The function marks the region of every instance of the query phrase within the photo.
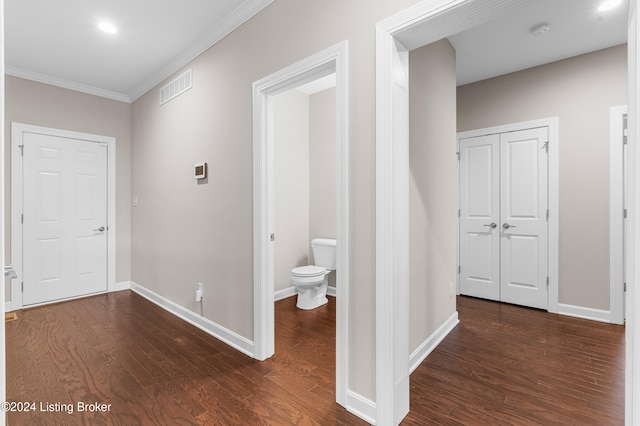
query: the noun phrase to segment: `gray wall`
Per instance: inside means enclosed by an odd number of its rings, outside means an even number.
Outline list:
[[[291,287],[290,274],[292,267],[308,265],[309,241],[309,198],[310,194],[309,151],[309,96],[296,90],[291,90],[273,97],[274,149],[274,231],[277,237],[274,244],[275,270],[274,291]]]
[[[349,122],[350,158],[349,311],[349,389],[375,401],[375,31],[375,23],[413,4],[418,0],[402,0],[371,2],[366,0],[309,2],[278,0],[189,64],[193,71],[193,89],[162,106],[158,106],[158,86],[133,104],[132,193],[139,197],[140,206],[133,209],[132,252],[134,281],[186,308],[198,311],[192,293],[196,282],[204,282],[206,295],[216,295],[204,301],[202,313],[205,317],[249,339],[253,339],[252,154],[252,125],[251,88],[253,82],[344,40],[349,41]],[[206,159],[210,164],[208,185],[197,185],[191,175],[192,164]]]
[[[5,98],[5,118],[6,122],[5,141],[5,214],[7,265],[11,260],[10,239],[10,215],[11,207],[10,174],[11,148],[10,123],[14,122],[86,133],[116,137],[116,147],[116,282],[125,282],[131,280],[131,143],[131,105],[120,102],[10,76],[5,76],[6,87]],[[11,300],[9,294],[10,286],[7,280],[7,300]]]
[[[456,147],[456,52],[446,39],[410,52],[409,61],[410,133],[410,325],[410,352],[414,351],[438,329],[455,311],[455,294],[450,296],[450,284],[456,281],[457,172]]]
[[[611,48],[488,80],[458,87],[458,131],[463,131],[554,116],[559,116],[560,139],[559,145],[559,303],[596,309],[609,310],[609,148],[609,115],[611,106],[626,105],[627,75],[626,44]]]

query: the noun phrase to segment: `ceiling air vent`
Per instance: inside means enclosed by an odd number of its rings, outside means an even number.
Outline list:
[[[192,70],[190,69],[182,74],[165,86],[160,90],[160,105],[165,103],[178,96],[188,90],[192,88]]]

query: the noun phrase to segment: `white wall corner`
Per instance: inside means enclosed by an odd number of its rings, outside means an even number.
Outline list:
[[[409,364],[409,370],[412,374],[415,370],[427,357],[457,325],[459,323],[458,312],[456,311],[430,336],[410,355]]]
[[[9,301],[5,301],[5,312],[10,312],[14,309],[12,309],[12,304],[10,300]]]
[[[609,311],[564,304],[558,304],[558,314],[568,316],[601,322],[610,323],[611,321],[611,312]]]
[[[248,356],[254,357],[254,346],[253,342],[246,338],[214,322],[199,315],[192,311],[181,306],[134,282],[131,282],[131,290],[179,318],[191,324]]]
[[[376,425],[376,403],[348,389],[347,394],[347,401],[346,410],[372,425]]]

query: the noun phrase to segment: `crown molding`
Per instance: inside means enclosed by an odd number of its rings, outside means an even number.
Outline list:
[[[237,28],[246,22],[273,2],[275,0],[246,0],[226,17],[207,34],[192,45],[156,72],[150,76],[143,82],[137,85],[128,95],[132,103],[145,94],[203,53]]]
[[[5,65],[5,74],[45,84],[67,89],[122,102],[129,103],[131,102],[130,97],[125,94],[114,92],[56,77],[50,75],[39,73],[8,65]]]

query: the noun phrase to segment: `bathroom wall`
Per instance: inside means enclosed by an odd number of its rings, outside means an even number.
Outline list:
[[[11,178],[11,122],[107,136],[116,137],[116,282],[127,282],[131,280],[131,104],[107,99],[7,75],[5,79],[5,148],[6,153],[4,166],[5,180],[5,223],[6,237],[4,242],[6,249],[7,264],[11,264],[10,232],[11,192],[10,188]],[[9,280],[6,280],[6,301],[11,300]]]
[[[559,118],[559,303],[568,305],[605,310],[610,310],[609,259],[610,135],[610,108],[627,103],[627,59],[626,45],[621,45],[530,69],[458,87],[458,131],[462,131],[555,116]]]
[[[310,195],[309,199],[310,203],[309,235],[311,239],[316,238],[336,238],[336,182],[337,178],[336,163],[336,106],[335,87],[312,94],[309,98],[309,113]],[[330,285],[335,287],[335,274],[330,274]],[[313,253],[310,251],[310,258],[313,262]]]
[[[275,270],[274,291],[291,287],[290,272],[294,266],[308,265],[309,241],[309,193],[309,96],[296,90],[291,90],[273,97],[274,141],[274,229],[276,236],[274,247]]]
[[[274,151],[275,223],[275,273],[274,290],[278,291],[290,287],[290,272],[293,267],[314,263],[310,242],[314,238],[336,238],[336,143],[335,88],[308,95],[296,90],[291,90],[274,97],[274,133],[275,147]],[[335,286],[335,274],[330,274],[329,285]]]
[[[456,312],[455,295],[450,293],[450,284],[456,282],[457,194],[456,117],[456,51],[446,39],[410,52],[409,60],[410,134],[410,351],[411,354]]]

